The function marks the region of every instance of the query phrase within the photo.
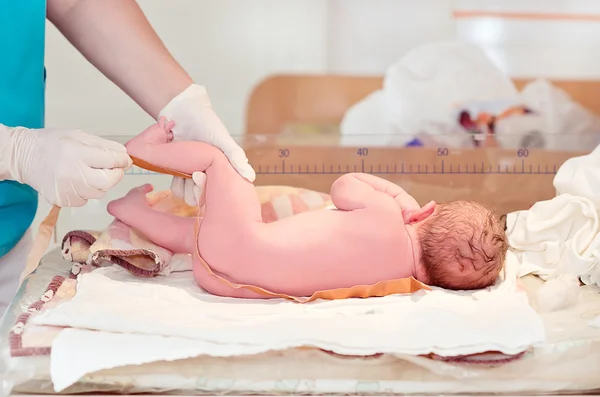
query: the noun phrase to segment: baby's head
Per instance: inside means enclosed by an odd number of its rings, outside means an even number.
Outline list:
[[[413,225],[417,231],[421,247],[421,258],[420,263],[427,279],[428,284],[448,289],[459,290],[468,290],[484,288],[493,285],[503,266],[508,248],[507,238],[503,227],[494,214],[483,206],[477,203],[469,201],[456,201],[444,204],[437,204],[431,215]]]

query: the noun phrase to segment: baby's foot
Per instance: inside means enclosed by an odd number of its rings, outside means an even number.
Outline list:
[[[155,145],[168,143],[173,140],[173,136],[172,129],[175,124],[173,121],[167,121],[165,117],[160,117],[157,123],[149,127],[143,132],[126,143],[125,146],[131,154],[131,150],[142,149],[146,145]]]
[[[127,217],[135,217],[133,209],[139,209],[149,205],[145,196],[153,190],[153,186],[149,184],[146,184],[131,190],[123,197],[110,202],[107,207],[107,211],[109,214],[127,224],[129,224]]]

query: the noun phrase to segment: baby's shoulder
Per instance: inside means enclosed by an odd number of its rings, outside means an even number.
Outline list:
[[[387,226],[389,227],[405,229],[406,226],[400,209],[386,206],[379,207],[369,207],[364,209],[362,213],[368,221],[374,223]]]

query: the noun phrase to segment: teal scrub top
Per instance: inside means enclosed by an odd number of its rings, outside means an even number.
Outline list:
[[[0,124],[11,127],[44,128],[45,80],[44,55],[45,39],[46,0],[0,0]],[[30,226],[35,216],[38,203],[38,193],[30,187],[13,181],[0,181],[0,258],[16,245]]]

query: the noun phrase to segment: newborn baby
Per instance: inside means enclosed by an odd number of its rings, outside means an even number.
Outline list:
[[[172,122],[161,121],[127,143],[126,147],[131,156],[158,167],[186,174],[203,171],[206,177],[204,193],[205,214],[203,219],[183,218],[153,210],[146,203],[145,195],[153,189],[149,184],[132,190],[124,197],[108,204],[108,213],[142,233],[151,241],[176,253],[197,253],[212,269],[213,273],[194,255],[194,277],[202,288],[215,295],[243,298],[266,298],[263,294],[245,288],[234,288],[218,279],[215,274],[233,283],[251,285],[276,293],[294,296],[309,296],[318,291],[376,284],[381,281],[413,277],[426,284],[451,289],[479,289],[492,285],[502,268],[508,246],[504,231],[496,218],[482,206],[474,202],[460,201],[444,204],[429,203],[422,207],[400,187],[388,181],[368,174],[354,173],[344,175],[335,181],[331,188],[331,198],[337,209],[305,212],[267,224],[262,221],[260,204],[254,186],[237,173],[220,150],[203,142],[172,142]]]

